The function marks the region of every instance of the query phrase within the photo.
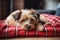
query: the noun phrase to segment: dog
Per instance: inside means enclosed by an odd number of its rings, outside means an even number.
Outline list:
[[[10,25],[21,26],[22,29],[29,30],[34,30],[34,29],[42,31],[44,29],[42,24],[40,23],[39,22],[39,13],[38,15],[34,9],[28,9],[30,10],[24,9],[20,9],[22,10],[17,10],[13,12],[6,18],[5,23],[5,24]]]
[[[51,22],[43,15],[45,14],[40,14],[39,18],[41,22],[45,25],[47,24],[51,24]]]

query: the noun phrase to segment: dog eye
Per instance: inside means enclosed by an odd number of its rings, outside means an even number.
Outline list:
[[[22,22],[23,22],[27,20],[22,20]]]
[[[29,20],[32,21],[33,21],[33,19]]]

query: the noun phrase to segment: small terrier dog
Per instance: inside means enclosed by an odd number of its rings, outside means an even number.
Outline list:
[[[36,12],[36,11],[32,9],[26,10],[28,9],[20,9],[22,10],[17,10],[13,12],[6,18],[5,23],[5,24],[10,25],[21,26],[21,28],[27,30],[31,30],[36,29],[42,31],[44,29],[42,24],[40,23],[39,22],[39,16]]]

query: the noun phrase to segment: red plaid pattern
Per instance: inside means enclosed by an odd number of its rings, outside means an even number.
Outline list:
[[[39,30],[29,30],[28,31],[20,28],[20,26],[15,27],[14,25],[10,25],[10,26],[8,26],[3,23],[4,21],[0,21],[0,38],[15,38],[15,37],[60,37],[60,24],[59,24],[60,17],[57,16],[49,15],[49,14],[47,15],[47,14],[41,14],[41,15],[48,16],[47,18],[49,19],[50,22],[52,22],[52,24],[46,24],[46,25],[44,25],[44,30],[43,31],[39,31]],[[51,19],[52,21],[50,21]],[[55,24],[53,24],[54,22]],[[54,21],[53,21],[54,18]],[[49,17],[49,16],[51,16]],[[48,15],[49,15],[49,16]],[[57,20],[56,19],[57,19]],[[56,21],[55,20],[56,20]],[[53,24],[53,25],[52,24]]]
[[[49,19],[47,20],[53,24],[51,25],[54,25],[58,23],[59,25],[60,21],[60,17],[58,16],[47,14],[40,14],[42,15],[47,19]]]

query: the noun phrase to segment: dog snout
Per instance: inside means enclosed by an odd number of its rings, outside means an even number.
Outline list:
[[[28,30],[32,27],[30,26],[26,26]]]

